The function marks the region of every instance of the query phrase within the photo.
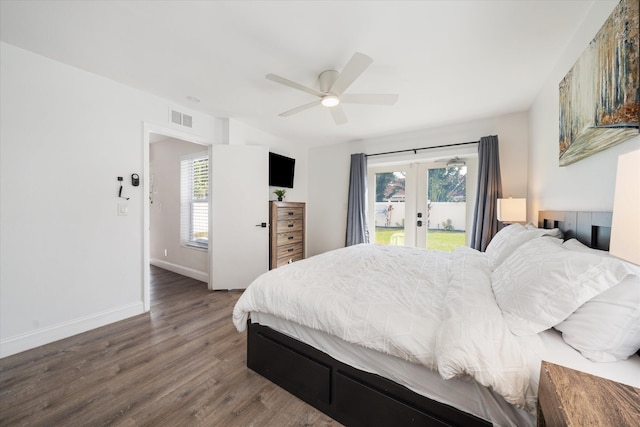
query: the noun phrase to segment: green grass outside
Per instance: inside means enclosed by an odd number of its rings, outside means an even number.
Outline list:
[[[453,231],[427,230],[427,248],[449,251],[453,251],[455,247],[466,245],[466,235],[465,231]],[[392,235],[398,233],[403,233],[403,229],[393,228],[376,227],[375,234],[375,244],[389,244]]]

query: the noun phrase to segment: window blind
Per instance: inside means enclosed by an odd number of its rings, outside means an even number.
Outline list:
[[[209,159],[207,152],[201,152],[181,157],[181,197],[180,232],[181,244],[188,246],[208,249],[208,194]]]

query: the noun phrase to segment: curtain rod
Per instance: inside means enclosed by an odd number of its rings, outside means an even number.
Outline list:
[[[480,141],[474,141],[472,142],[467,142],[451,144],[447,144],[443,145],[427,147],[400,150],[387,152],[378,153],[370,154],[365,154],[365,157],[394,154],[406,152],[412,152],[416,155],[418,150],[425,150],[432,149],[449,147],[465,145],[476,144]]]

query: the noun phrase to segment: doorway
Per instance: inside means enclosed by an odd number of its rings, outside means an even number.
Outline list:
[[[161,135],[153,134],[150,145],[149,190],[148,196],[150,207],[150,225],[149,229],[150,247],[150,263],[166,270],[207,283],[209,279],[209,236],[208,169],[209,159],[207,146]]]
[[[475,169],[474,158],[471,162],[455,158],[442,161],[430,161],[370,167],[368,171],[368,206],[371,243],[416,247],[452,251],[455,247],[467,245],[467,234],[469,210],[473,204],[475,189],[475,179],[468,180],[470,166]]]
[[[151,225],[150,221],[151,203],[153,197],[151,185],[150,156],[151,143],[166,138],[171,138],[182,141],[186,143],[197,144],[204,149],[210,151],[210,142],[205,139],[183,132],[177,130],[148,123],[144,123],[143,128],[143,168],[142,185],[144,197],[143,208],[143,265],[142,269],[143,273],[143,303],[145,312],[150,310],[150,273],[151,251],[150,239],[151,237]],[[211,230],[211,223],[208,228]],[[210,283],[210,273],[208,280]]]

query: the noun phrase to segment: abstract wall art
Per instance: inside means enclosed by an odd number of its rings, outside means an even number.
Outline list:
[[[640,0],[621,0],[583,53],[560,83],[559,88],[560,105],[559,154],[559,166],[567,166],[600,151],[639,135],[640,80],[639,75],[639,8]]]

